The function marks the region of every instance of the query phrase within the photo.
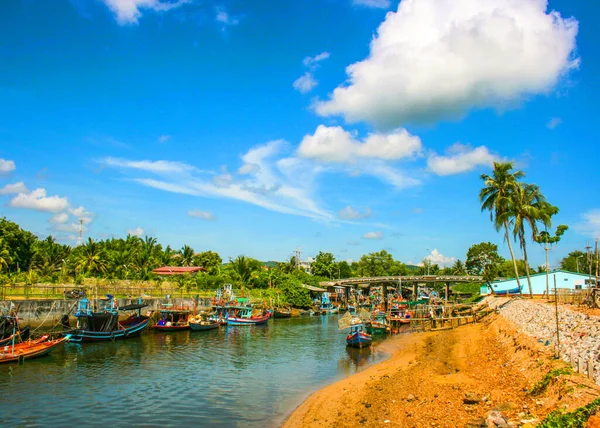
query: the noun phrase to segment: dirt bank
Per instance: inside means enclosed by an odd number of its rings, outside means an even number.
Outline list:
[[[495,409],[502,413],[502,417],[516,426],[528,422],[534,425],[555,408],[573,409],[588,403],[599,396],[600,390],[594,383],[578,375],[563,375],[549,382],[547,390],[535,396],[527,392],[553,369],[566,367],[563,362],[552,359],[551,350],[530,337],[518,332],[511,323],[498,316],[494,316],[481,323],[446,331],[414,334],[393,337],[383,344],[392,354],[390,359],[314,393],[289,417],[284,427],[360,426],[437,427],[478,426],[489,412]],[[475,404],[465,404],[469,397]]]

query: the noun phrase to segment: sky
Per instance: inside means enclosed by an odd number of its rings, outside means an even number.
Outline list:
[[[354,0],[262,1],[134,0],[16,0],[0,3],[0,214],[42,237],[49,235],[74,246],[82,219],[84,239],[150,235],[176,249],[186,244],[199,251],[217,250],[225,260],[242,254],[262,260],[285,260],[298,248],[304,260],[326,250],[341,260],[357,260],[363,254],[384,249],[408,264],[427,258],[444,266],[463,259],[470,245],[488,240],[498,245],[502,256],[510,257],[501,233],[496,232],[478,200],[482,174],[489,174],[494,161],[513,161],[560,211],[552,222],[570,226],[560,243],[549,252],[551,267],[570,251],[582,249],[600,235],[600,202],[595,195],[599,184],[597,102],[600,97],[599,5],[588,1],[500,0]],[[544,252],[534,242],[528,247],[532,266],[544,263]]]

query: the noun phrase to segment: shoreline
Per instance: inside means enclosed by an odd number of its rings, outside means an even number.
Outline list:
[[[499,315],[491,315],[481,322],[446,331],[415,333],[391,338],[381,344],[385,352],[390,352],[390,357],[359,372],[314,391],[290,413],[283,423],[282,427],[367,426],[390,426],[441,427],[478,426],[491,417],[500,417],[513,426],[539,423],[548,413],[560,407],[572,410],[588,403],[600,395],[600,386],[577,374],[561,376],[560,381],[552,382],[547,392],[534,396],[526,392],[553,370],[566,367],[564,362],[552,358],[552,350],[520,330],[511,322]],[[564,387],[570,382],[576,382],[578,389]]]

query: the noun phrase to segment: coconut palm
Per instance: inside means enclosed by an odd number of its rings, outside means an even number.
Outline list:
[[[551,225],[551,211],[548,204],[537,185],[525,184],[521,184],[512,191],[506,210],[500,216],[501,221],[511,224],[514,239],[518,241],[523,253],[525,267],[530,297],[533,298],[528,259],[526,241],[526,225],[530,228],[532,238],[534,241],[538,231],[537,222],[541,222],[548,227]]]
[[[88,238],[88,241],[81,247],[81,251],[76,260],[78,271],[84,273],[102,273],[106,271],[106,264],[102,250],[100,245],[91,238]]]
[[[184,245],[179,252],[179,259],[180,265],[185,267],[189,266],[193,266],[194,256],[194,252],[193,248],[187,245]]]
[[[250,283],[254,273],[257,271],[261,264],[254,259],[243,256],[239,256],[235,259],[231,260],[228,266],[234,275],[242,284],[247,285]]]
[[[494,162],[494,169],[492,175],[482,174],[481,178],[484,182],[485,187],[481,189],[479,196],[482,211],[486,210],[490,211],[490,219],[493,223],[497,231],[503,228],[505,241],[507,242],[513,264],[516,279],[520,293],[522,295],[517,264],[509,235],[509,228],[510,216],[505,215],[508,209],[511,196],[516,190],[518,186],[518,180],[526,175],[521,171],[512,171],[514,166],[512,162]]]

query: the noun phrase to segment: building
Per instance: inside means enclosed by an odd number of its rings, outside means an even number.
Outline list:
[[[556,280],[556,288],[574,290],[586,289],[595,284],[595,277],[590,278],[587,274],[576,273],[560,270],[554,270],[548,273],[548,286],[550,293],[554,293],[554,285]],[[518,294],[519,292],[516,279],[499,280],[491,283],[491,286],[495,294]],[[530,275],[533,294],[537,296],[546,296],[546,272]],[[529,294],[529,289],[526,275],[519,278],[523,294]],[[491,294],[490,286],[486,284],[480,287],[480,293],[483,295]]]

